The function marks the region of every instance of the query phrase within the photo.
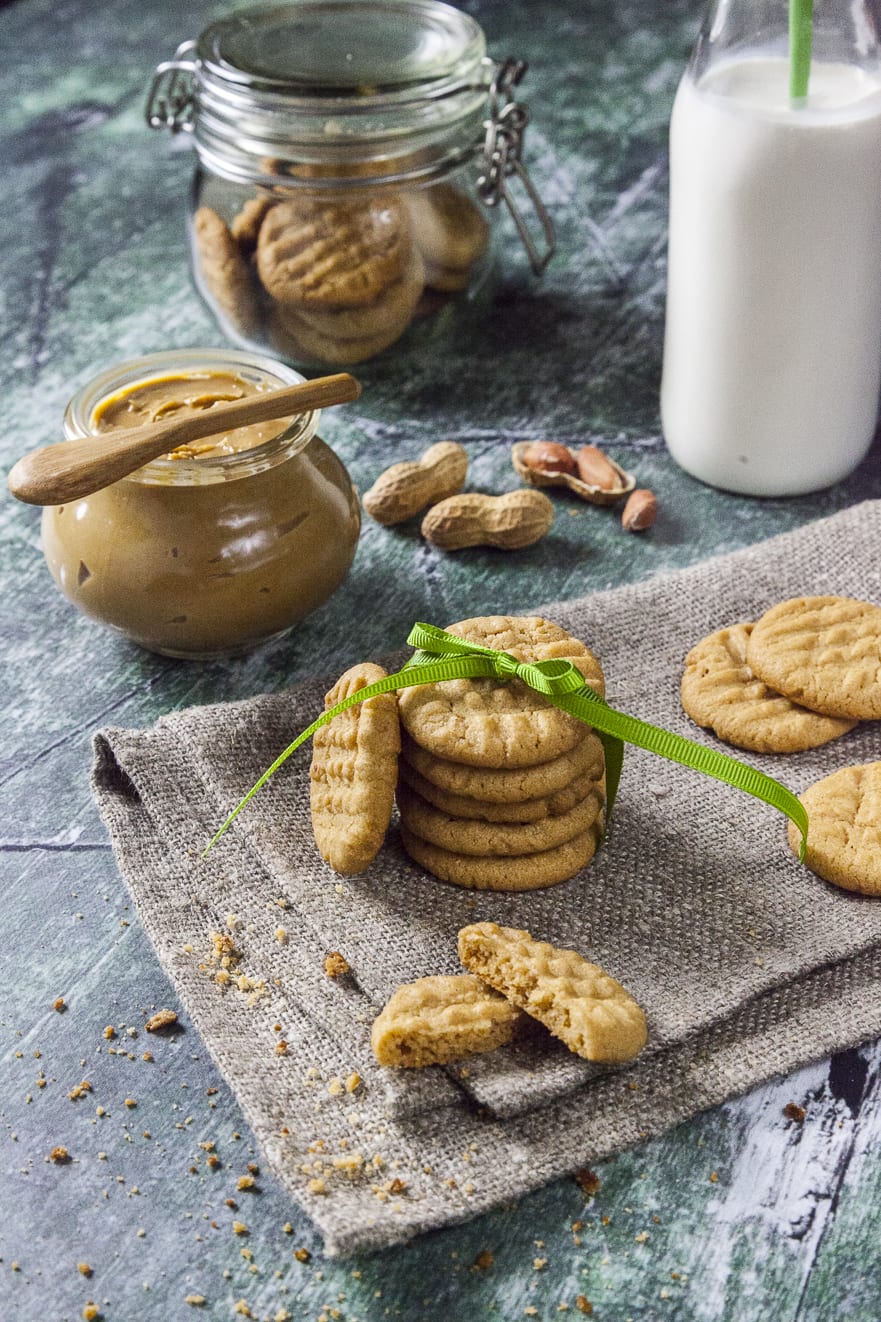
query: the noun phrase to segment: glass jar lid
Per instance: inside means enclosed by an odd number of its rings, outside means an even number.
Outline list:
[[[206,74],[243,85],[288,95],[340,98],[386,95],[431,86],[433,90],[452,79],[455,85],[471,79],[485,85],[479,69],[486,52],[483,30],[467,15],[435,0],[308,0],[297,5],[248,12],[213,23],[200,36],[195,50]]]
[[[297,4],[247,11],[209,25],[197,40],[180,47],[173,62],[158,68],[147,113],[150,126],[191,130],[201,161],[214,173],[236,182],[278,185],[305,178],[314,189],[344,183],[356,187],[375,186],[379,181],[425,177],[455,166],[479,151],[494,67],[486,55],[483,30],[473,19],[439,0],[301,0]]]

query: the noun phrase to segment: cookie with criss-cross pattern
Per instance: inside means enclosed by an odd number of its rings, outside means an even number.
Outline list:
[[[400,731],[395,694],[380,694],[342,712],[314,734],[310,776],[310,802],[313,832],[319,851],[333,869],[347,876],[361,872],[372,862],[383,842],[392,812],[400,746]],[[330,709],[346,698],[385,677],[387,671],[369,661],[349,668],[325,697],[325,711]]]
[[[196,278],[203,291],[235,329],[245,334],[253,333],[259,322],[259,312],[248,265],[236,241],[222,217],[210,208],[203,206],[196,211],[192,224]]]
[[[404,689],[398,697],[402,723],[413,741],[436,757],[472,766],[509,769],[529,767],[552,760],[572,750],[584,737],[585,725],[515,677],[504,684],[494,679],[447,680]],[[569,659],[601,697],[604,689],[601,665],[585,645],[558,626],[538,617],[490,616],[466,620],[448,627],[448,632],[468,640],[512,655],[518,662],[533,662],[554,658]]]
[[[824,716],[794,702],[769,687],[752,672],[747,660],[747,648],[754,624],[740,623],[717,631],[697,643],[687,656],[681,687],[681,699],[684,710],[699,726],[712,728],[720,739],[739,748],[757,752],[788,753],[817,747],[845,734],[857,724],[854,720]]]
[[[279,203],[270,210],[260,226],[257,243],[257,267],[261,281],[271,297],[293,308],[350,309],[371,304],[401,277],[412,256],[410,225],[404,206],[393,197],[327,199],[306,195]]]
[[[789,599],[768,610],[755,625],[747,645],[747,661],[753,673],[770,687],[799,704],[827,716],[857,719],[881,719],[881,608],[860,600],[834,596]]]
[[[866,764],[846,766],[810,786],[800,797],[808,813],[809,825],[805,862],[810,869],[827,881],[844,889],[874,896],[881,895],[881,761]],[[800,832],[791,822],[788,827],[789,845],[797,855],[800,847]]]
[[[613,1063],[631,1060],[645,1044],[647,1034],[645,1014],[624,987],[602,969],[572,950],[560,949],[532,937],[528,931],[502,927],[489,921],[461,928],[458,939],[459,957],[463,965],[531,1016],[539,1020],[572,1051],[588,1060]]]

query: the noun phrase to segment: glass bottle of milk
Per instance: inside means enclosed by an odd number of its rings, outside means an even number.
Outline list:
[[[866,454],[875,431],[881,369],[881,0],[814,0],[813,41],[807,96],[791,99],[786,0],[714,0],[675,100],[670,133],[670,206],[668,287],[661,407],[663,430],[670,452],[684,469],[704,482],[735,492],[764,496],[800,494],[829,486],[850,473]]]

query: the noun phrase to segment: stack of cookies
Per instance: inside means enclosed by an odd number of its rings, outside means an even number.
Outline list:
[[[411,321],[423,290],[425,272],[421,255],[411,239],[410,216],[395,196],[329,201],[308,195],[279,203],[268,212],[259,231],[256,260],[260,281],[274,303],[270,325],[276,340],[292,357],[335,363],[355,363],[371,357],[395,341]]]
[[[437,299],[467,289],[488,246],[489,231],[486,219],[466,194],[451,184],[439,183],[420,190],[332,191],[321,193],[292,188],[280,197],[269,190],[247,199],[228,225],[217,211],[202,205],[193,216],[194,271],[203,293],[236,332],[247,337],[265,337],[278,352],[296,361],[348,365],[368,359],[393,344],[422,311],[426,289]]]
[[[570,878],[590,861],[602,836],[605,796],[603,745],[594,732],[518,680],[462,679],[402,689],[398,701],[403,733],[397,798],[404,846],[414,861],[445,881],[472,888],[517,891],[549,886]],[[538,617],[480,617],[449,626],[449,632],[528,662],[561,657],[570,659],[601,697],[604,691],[602,668],[586,646],[561,628]]]
[[[372,698],[345,711],[315,734],[310,774],[313,835],[323,858],[338,872],[350,875],[365,870],[379,850],[390,822],[396,786],[403,844],[412,858],[437,877],[465,887],[506,891],[531,890],[568,880],[591,860],[603,834],[605,802],[604,748],[596,733],[518,680],[464,679],[415,686]],[[559,627],[538,617],[480,617],[449,626],[450,633],[526,661],[569,658],[601,697],[605,683],[600,664],[585,645]],[[326,696],[326,709],[386,674],[370,662],[348,670]]]

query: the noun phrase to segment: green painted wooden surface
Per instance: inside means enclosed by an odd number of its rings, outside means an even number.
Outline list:
[[[429,1319],[575,1316],[580,1293],[599,1319],[816,1322],[881,1318],[881,1130],[876,1093],[881,1051],[874,1044],[765,1087],[598,1169],[602,1187],[590,1200],[569,1180],[474,1221],[382,1255],[349,1262],[323,1261],[315,1231],[266,1174],[255,1192],[236,1193],[236,1179],[258,1156],[234,1100],[191,1027],[161,1042],[143,1035],[145,1012],[177,1001],[131,909],[88,793],[89,734],[101,724],[144,725],[177,706],[248,696],[401,644],[414,617],[443,623],[472,614],[518,609],[655,574],[752,541],[881,492],[877,447],[849,482],[812,498],[759,502],[720,494],[690,481],[669,461],[658,433],[657,402],[664,286],[666,127],[673,93],[700,17],[692,0],[552,0],[473,3],[495,53],[527,55],[533,119],[527,154],[557,221],[561,250],[542,287],[532,287],[511,244],[508,282],[484,328],[431,356],[395,355],[364,370],[361,404],[327,420],[325,431],[363,490],[383,466],[445,436],[461,439],[471,453],[471,486],[496,492],[516,486],[507,451],[512,438],[600,439],[660,497],[659,523],[644,539],[623,535],[615,514],[561,502],[553,534],[531,551],[508,555],[483,549],[449,558],[421,543],[416,532],[366,526],[351,578],[333,600],[288,637],[246,658],[194,666],[143,654],[78,617],[55,592],[41,559],[36,513],[5,499],[0,507],[4,680],[0,1007],[0,1319],[76,1319],[93,1299],[108,1322],[192,1317],[186,1293],[205,1295],[201,1316],[225,1320],[243,1298],[256,1318]],[[2,457],[6,468],[25,447],[55,439],[68,396],[101,365],[158,348],[219,342],[187,281],[182,216],[192,160],[185,145],[148,134],[141,113],[150,69],[218,11],[210,4],[21,0],[0,10],[3,71],[2,180]],[[784,1119],[789,1100],[808,1106],[803,1126]],[[222,1166],[210,1170],[199,1142],[214,1142]],[[56,1143],[71,1150],[69,1166],[47,1161]],[[93,1091],[72,1102],[67,1092],[85,1077]],[[492,1268],[472,1267],[482,1249],[495,1255]],[[248,1223],[246,1240],[232,1234],[234,1215]]]

